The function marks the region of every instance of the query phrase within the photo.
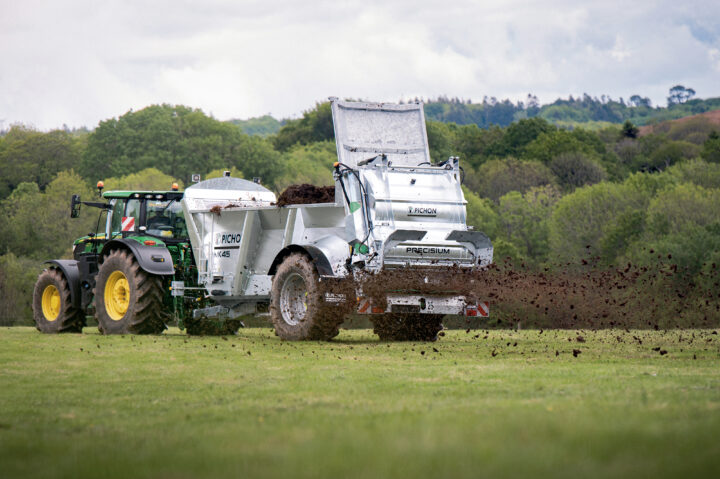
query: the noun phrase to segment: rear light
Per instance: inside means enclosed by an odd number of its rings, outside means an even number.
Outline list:
[[[478,310],[476,306],[466,306],[465,311],[465,316],[468,316],[473,317],[478,316]]]
[[[148,246],[155,246],[156,244],[157,243],[153,240],[144,240],[143,243]]]

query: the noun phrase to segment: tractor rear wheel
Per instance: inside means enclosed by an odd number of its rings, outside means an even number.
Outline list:
[[[160,334],[166,327],[163,319],[164,315],[162,301],[163,297],[162,278],[148,273],[141,269],[137,261],[131,253],[125,250],[120,249],[113,251],[106,257],[99,270],[94,291],[95,310],[99,330],[104,334]]]
[[[277,335],[283,339],[290,340],[330,340],[339,333],[339,326],[344,320],[343,315],[325,306],[319,286],[319,277],[310,259],[301,253],[293,253],[285,258],[278,268],[273,278],[271,293],[271,319]]]
[[[39,276],[34,288],[33,299],[33,317],[38,330],[45,333],[80,332],[85,324],[85,317],[82,311],[73,307],[69,285],[63,274],[58,269],[45,269]]]
[[[438,340],[438,333],[443,330],[442,319],[444,315],[386,313],[388,314],[372,315],[370,318],[374,326],[374,331],[382,341],[427,341],[432,342]]]

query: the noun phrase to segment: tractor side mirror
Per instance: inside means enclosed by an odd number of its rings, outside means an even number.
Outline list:
[[[71,218],[75,218],[79,217],[80,212],[81,204],[80,196],[75,194],[76,195],[72,195],[71,202]]]

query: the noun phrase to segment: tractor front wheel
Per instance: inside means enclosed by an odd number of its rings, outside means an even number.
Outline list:
[[[166,327],[162,317],[164,317],[162,301],[163,297],[162,278],[148,273],[141,269],[137,261],[131,253],[123,249],[112,251],[105,259],[98,272],[94,294],[95,307],[99,330],[104,334],[160,334]]]
[[[46,269],[39,276],[34,288],[33,301],[33,316],[37,329],[44,333],[81,332],[85,322],[84,314],[72,305],[70,288],[66,279],[62,273],[56,269]]]

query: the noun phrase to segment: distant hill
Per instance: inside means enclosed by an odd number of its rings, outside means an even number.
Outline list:
[[[671,120],[656,124],[643,126],[639,127],[639,135],[643,136],[655,133],[665,133],[682,128],[688,129],[691,123],[696,125],[705,124],[706,128],[710,125],[716,126],[720,131],[720,109],[710,111],[677,119]]]
[[[667,107],[652,107],[649,99],[634,95],[631,102],[626,103],[623,99],[614,100],[606,96],[600,98],[584,95],[576,98],[558,99],[551,104],[540,105],[536,97],[528,96],[526,101],[513,102],[507,99],[499,101],[494,98],[485,98],[482,103],[473,103],[468,100],[443,97],[425,102],[425,112],[427,119],[447,123],[455,123],[459,125],[475,124],[481,128],[486,129],[494,126],[505,127],[521,119],[537,117],[542,118],[557,126],[570,129],[581,127],[587,130],[598,130],[615,124],[619,125],[628,120],[639,126],[650,125],[720,110],[720,98],[694,99]],[[278,120],[269,115],[243,120],[234,119],[229,121],[246,133],[252,135],[267,136],[276,134],[289,120]]]
[[[577,98],[559,99],[552,103],[540,106],[535,97],[528,97],[528,101],[514,103],[509,100],[498,101],[493,98],[484,100],[481,104],[455,99],[449,100],[444,98],[426,103],[425,110],[427,118],[438,121],[462,124],[475,124],[482,128],[494,126],[505,127],[515,121],[525,118],[539,117],[559,126],[568,127],[581,126],[585,128],[594,129],[611,124],[620,124],[627,120],[637,125],[646,125],[702,113],[720,108],[720,98],[696,99],[667,107],[651,107],[649,99],[637,97],[632,105],[621,99],[615,100],[605,96],[599,99],[586,95]]]

